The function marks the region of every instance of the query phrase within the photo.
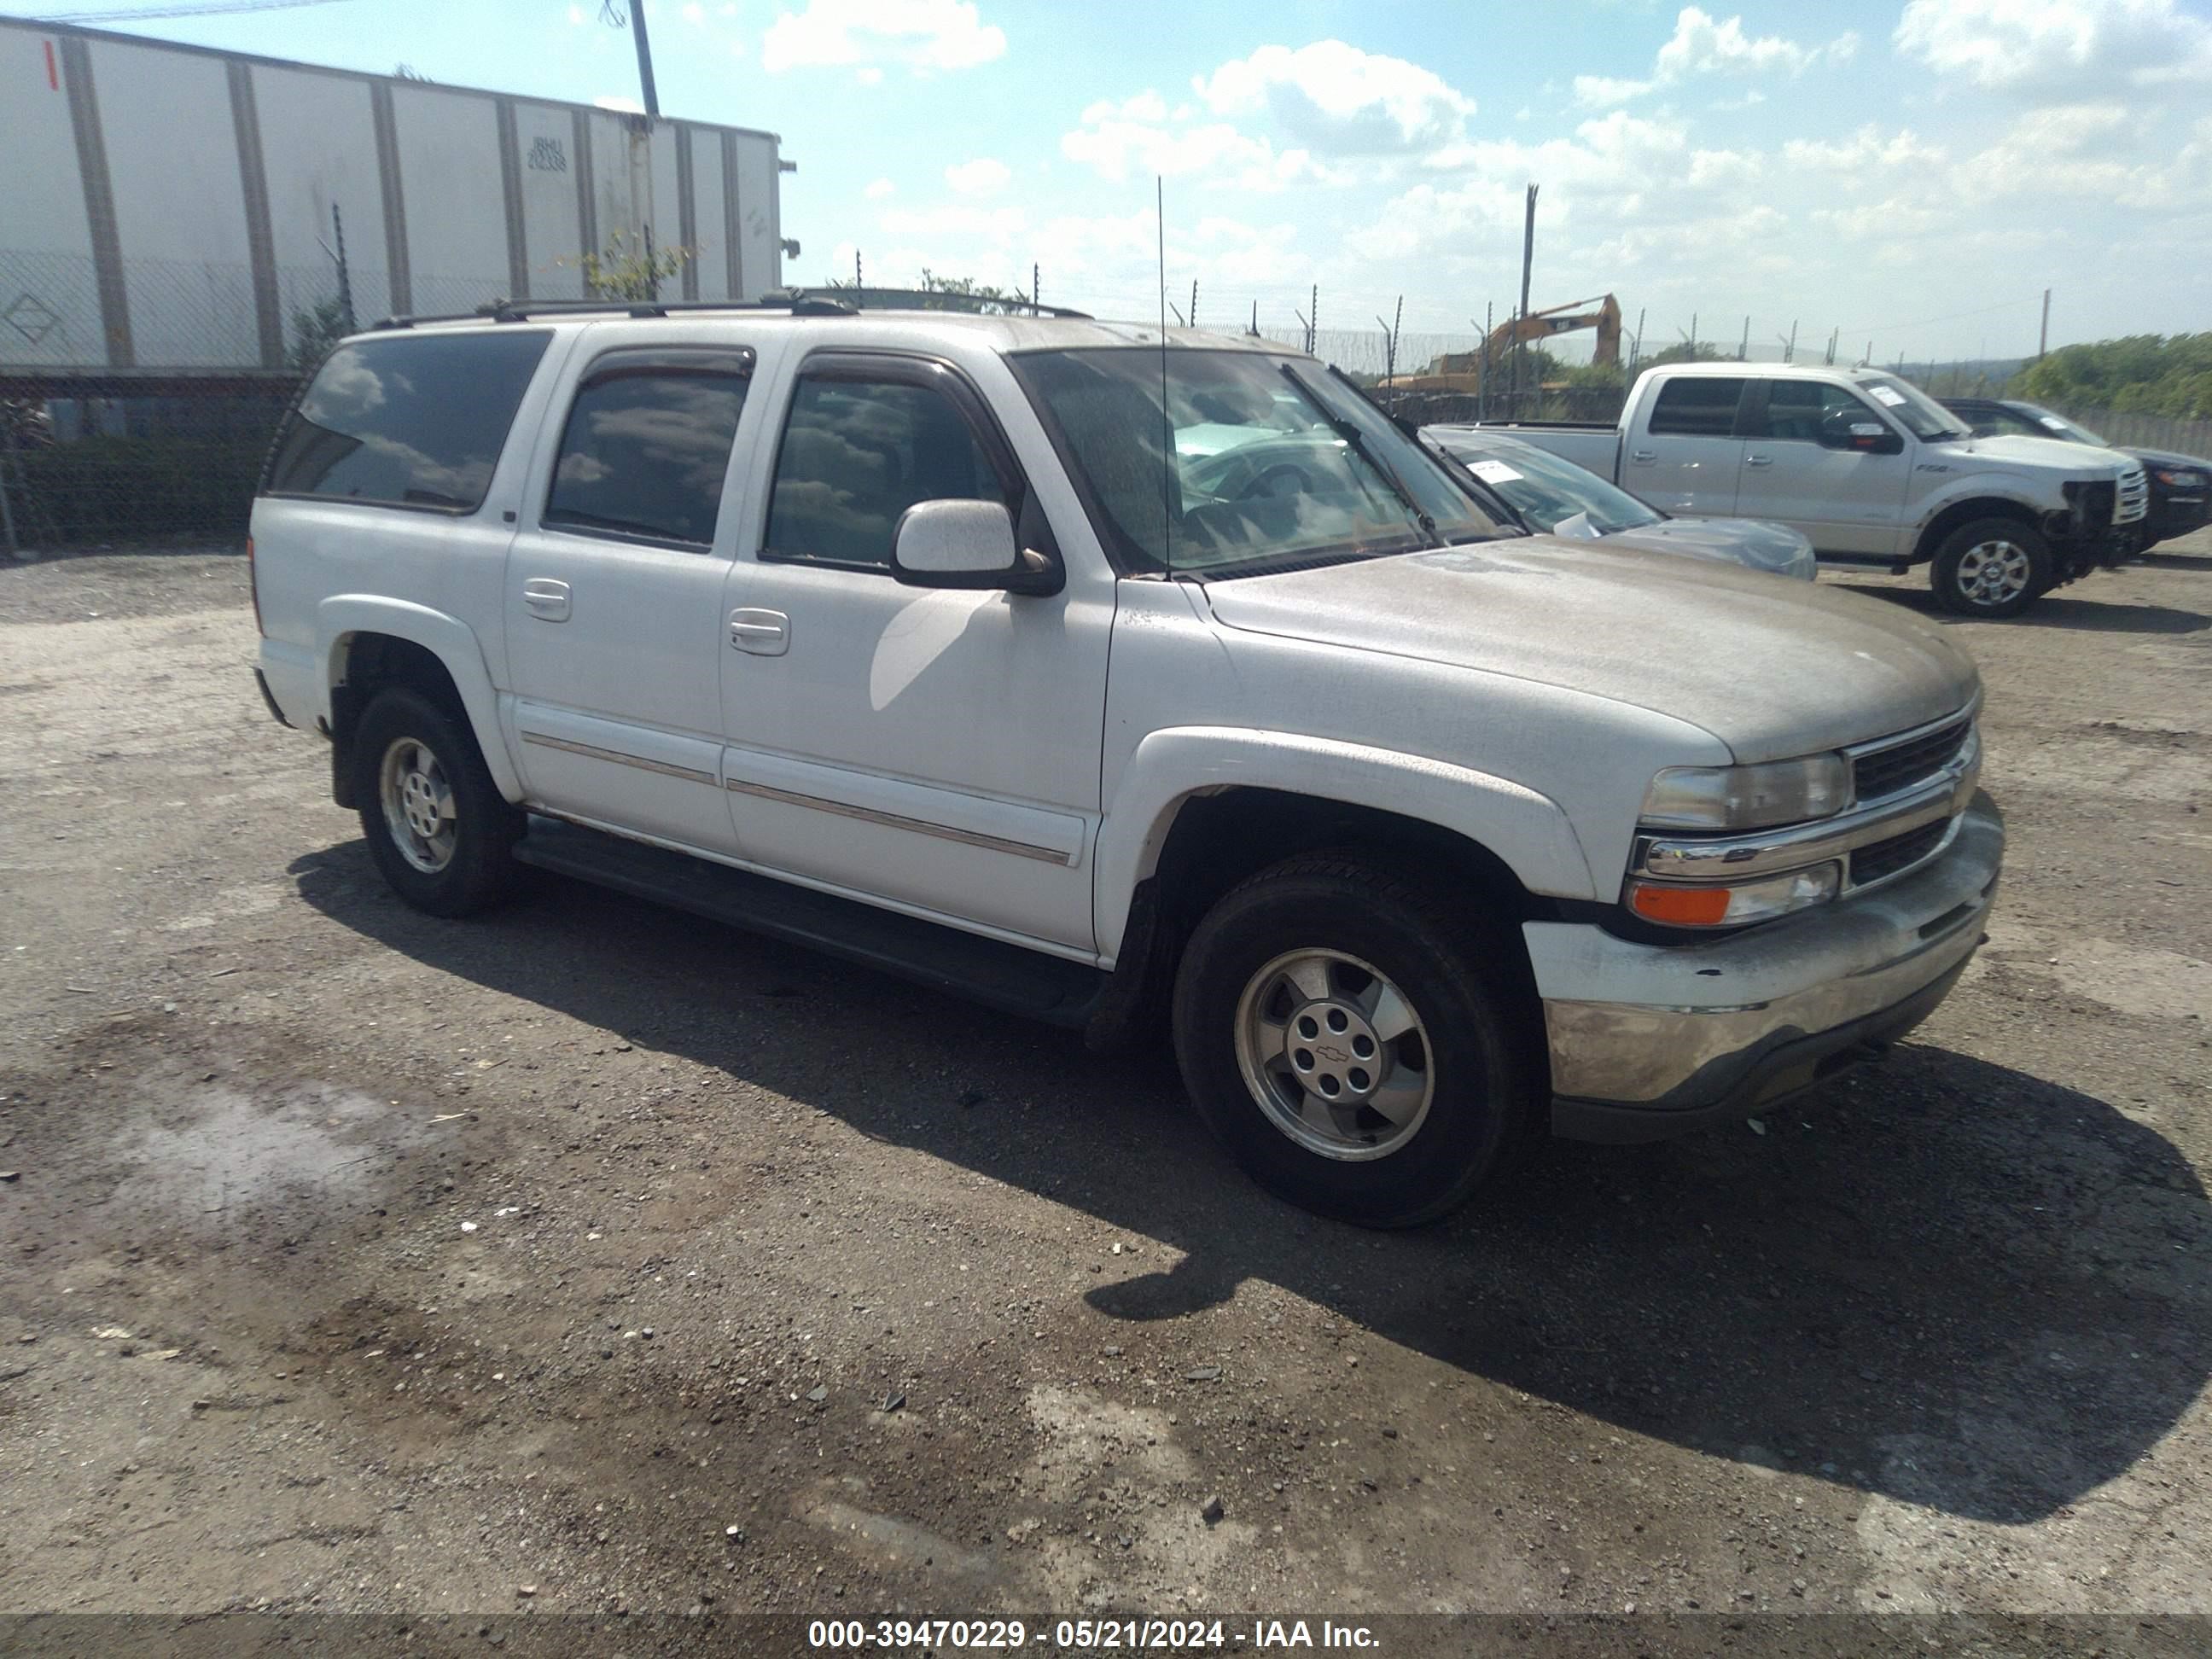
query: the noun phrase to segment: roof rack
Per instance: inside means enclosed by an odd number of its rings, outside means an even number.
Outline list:
[[[917,309],[970,313],[1018,315],[1089,320],[1090,313],[1067,308],[931,290],[866,289],[817,292],[800,289],[772,290],[756,301],[681,301],[603,299],[492,301],[467,313],[388,316],[371,325],[371,331],[404,329],[418,325],[461,321],[524,322],[536,318],[616,315],[642,319],[726,312],[786,311],[795,316],[851,316],[864,309]]]

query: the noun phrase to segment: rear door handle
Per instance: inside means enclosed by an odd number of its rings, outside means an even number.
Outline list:
[[[728,623],[731,643],[738,649],[757,655],[779,656],[787,653],[790,641],[789,617],[784,613],[767,609],[739,608],[731,612]]]
[[[1772,457],[1761,454],[1753,454],[1746,456],[1746,465],[1754,467],[1765,467],[1771,465]]]
[[[551,622],[565,622],[571,613],[571,589],[567,582],[548,578],[532,578],[524,584],[523,595],[526,609],[534,617]]]
[[[1631,459],[1632,462],[1642,464],[1649,464],[1656,461],[1656,453],[1650,450],[1638,450],[1632,453]]]

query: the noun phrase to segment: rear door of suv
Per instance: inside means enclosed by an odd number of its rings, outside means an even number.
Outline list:
[[[720,331],[658,338],[631,323],[586,328],[572,356],[567,392],[556,398],[541,432],[507,560],[503,593],[507,662],[518,756],[533,801],[567,816],[726,854],[736,846],[720,777],[721,610],[732,544],[723,492],[756,360],[753,348]]]

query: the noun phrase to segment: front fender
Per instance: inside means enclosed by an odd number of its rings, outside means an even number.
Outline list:
[[[1244,728],[1193,726],[1154,731],[1141,740],[1124,769],[1099,830],[1094,891],[1102,956],[1118,955],[1134,889],[1152,872],[1182,805],[1194,795],[1228,787],[1262,788],[1377,809],[1451,830],[1478,843],[1501,860],[1531,893],[1583,900],[1598,896],[1587,857],[1564,811],[1551,799],[1510,781],[1447,763],[1344,741]]]
[[[2002,471],[1974,472],[1946,479],[1920,500],[1913,529],[1923,529],[1938,515],[1962,502],[1981,499],[2006,501],[2035,515],[2039,520],[2045,513],[2065,510],[2069,505],[2060,481]]]
[[[523,783],[501,733],[496,696],[480,641],[468,624],[448,614],[412,603],[375,594],[338,594],[322,600],[316,608],[317,650],[324,667],[325,710],[327,716],[329,690],[344,678],[347,653],[356,635],[374,633],[406,640],[432,653],[449,673],[469,718],[486,765],[504,799],[517,803],[523,798]]]

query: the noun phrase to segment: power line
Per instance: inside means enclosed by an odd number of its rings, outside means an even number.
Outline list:
[[[1922,326],[2010,309],[2022,305],[2038,303],[2039,295],[2031,295],[1984,307],[1926,319],[1873,325],[1846,325],[1843,331],[1850,335],[1870,331],[1877,334],[1888,333],[1902,329]]]
[[[26,21],[46,23],[86,23],[197,17],[278,10],[337,3],[340,0],[195,0],[195,3],[43,14]]]

